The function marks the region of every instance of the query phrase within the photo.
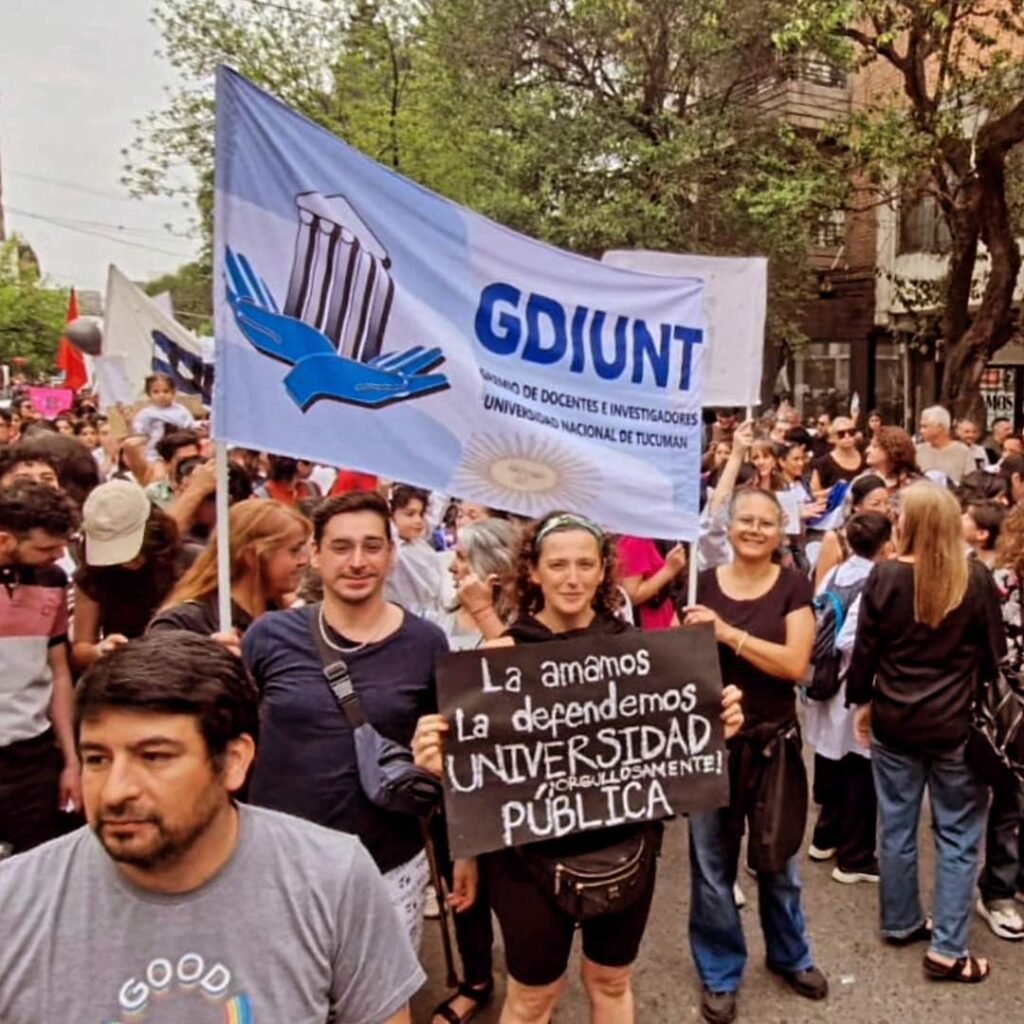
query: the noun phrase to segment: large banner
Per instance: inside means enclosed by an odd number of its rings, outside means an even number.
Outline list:
[[[156,372],[165,373],[174,380],[181,395],[194,397],[208,407],[212,400],[213,366],[204,361],[202,348],[196,337],[169,314],[167,301],[149,296],[112,264],[109,268],[104,311],[102,354],[97,361],[95,372],[98,392],[104,407],[121,403],[128,405],[143,397],[145,377]]]
[[[601,261],[620,268],[681,278],[696,277],[705,282],[704,309],[707,356],[703,381],[703,401],[705,406],[755,406],[760,404],[764,355],[767,296],[767,259],[763,257],[718,257],[699,254],[668,253],[643,250],[614,250],[605,253]]]
[[[439,707],[450,723],[444,765],[445,807],[453,856],[460,857],[629,823],[661,819],[684,811],[711,810],[729,802],[728,769],[720,716],[722,683],[712,626],[478,650],[444,656],[437,665]]]
[[[701,385],[704,356],[701,282],[623,271],[523,237],[443,199],[365,157],[225,68],[218,75],[215,233],[217,385],[214,402],[214,436],[229,442],[382,475],[531,516],[562,507],[587,513],[615,531],[692,540],[698,533]]]

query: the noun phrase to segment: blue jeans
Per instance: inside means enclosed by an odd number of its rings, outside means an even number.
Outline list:
[[[879,841],[881,930],[885,936],[900,938],[907,936],[925,922],[919,895],[917,833],[924,791],[928,786],[937,856],[931,952],[943,957],[958,958],[967,955],[967,938],[980,862],[980,848],[985,825],[988,793],[965,762],[964,747],[939,755],[924,757],[895,751],[873,738],[872,761],[878,797],[880,833]]]
[[[691,882],[689,933],[692,954],[704,987],[715,992],[735,992],[739,987],[747,957],[745,938],[733,891],[737,876],[741,837],[732,837],[723,826],[723,811],[691,815],[689,819]],[[797,868],[798,856],[793,856],[782,873],[758,873],[759,907],[768,961],[783,970],[795,972],[809,969],[813,963],[800,901],[801,887]]]

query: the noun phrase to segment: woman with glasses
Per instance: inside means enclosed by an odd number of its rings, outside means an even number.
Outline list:
[[[857,435],[854,422],[846,417],[838,417],[831,423],[830,436],[833,446],[832,451],[815,462],[812,467],[811,490],[815,497],[820,499],[826,497],[834,484],[844,481],[853,481],[864,469],[864,460],[857,443]]]
[[[729,749],[730,805],[720,811],[690,815],[691,896],[689,929],[691,948],[703,986],[702,1014],[712,1024],[727,1024],[736,1017],[736,998],[747,960],[746,942],[734,895],[742,836],[748,830],[748,865],[757,873],[761,915],[769,969],[783,978],[801,996],[820,1000],[828,994],[827,979],[814,965],[802,909],[798,859],[807,813],[807,782],[796,715],[796,692],[809,664],[815,629],[810,585],[805,575],[777,564],[776,554],[783,542],[783,511],[774,492],[748,488],[731,495],[728,534],[734,560],[700,574],[697,606],[688,609],[684,624],[713,623],[718,644],[723,681],[744,691],[745,724]]]

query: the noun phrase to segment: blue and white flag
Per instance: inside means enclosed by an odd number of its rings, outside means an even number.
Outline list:
[[[693,539],[698,533],[703,335],[701,282],[620,270],[526,238],[437,196],[352,149],[224,67],[217,82],[215,437],[230,443],[382,475],[533,517],[560,508],[586,513],[612,530],[642,536]]]
[[[110,265],[105,299],[102,353],[97,371],[97,384],[104,408],[117,403],[131,404],[143,396],[146,377],[154,373],[164,373],[172,378],[180,394],[198,398],[206,407],[211,403],[213,367],[204,361],[202,347],[198,339],[174,318],[168,304],[159,302],[145,293],[114,265]]]

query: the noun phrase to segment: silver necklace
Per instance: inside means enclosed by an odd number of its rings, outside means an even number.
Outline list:
[[[329,637],[325,620],[323,604],[321,603],[318,614],[318,624],[321,636],[324,642],[331,648],[340,653],[346,654],[357,653],[372,643],[376,641],[377,637],[375,635],[359,644],[351,647],[345,647],[336,643]]]

